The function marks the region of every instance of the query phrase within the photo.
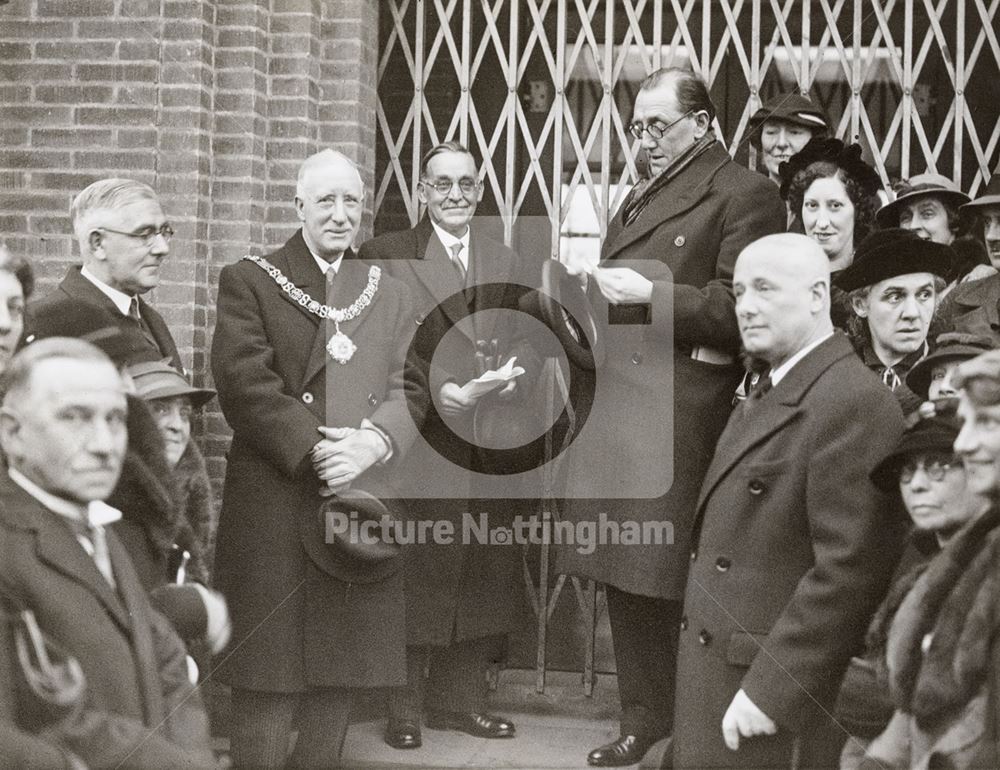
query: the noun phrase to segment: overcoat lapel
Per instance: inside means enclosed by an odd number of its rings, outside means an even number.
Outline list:
[[[473,318],[473,326],[476,339],[491,340],[495,335],[495,327],[498,320],[498,313],[478,313],[478,311],[488,308],[505,292],[504,286],[514,279],[513,273],[514,265],[507,252],[490,249],[490,242],[473,234],[470,239],[471,267],[470,275],[474,286],[481,287],[474,290],[472,309],[476,314]],[[485,291],[482,287],[488,283],[501,285]]]
[[[716,452],[703,484],[697,509],[700,517],[707,500],[715,488],[752,449],[761,444],[798,415],[800,402],[805,394],[823,372],[842,358],[855,354],[847,338],[840,332],[835,332],[834,336],[822,343],[794,366],[782,381],[757,403],[753,405],[752,415],[747,414],[746,401],[734,411],[717,445]]]
[[[413,259],[409,260],[409,264],[436,304],[454,325],[468,314],[468,307],[462,293],[463,286],[459,282],[458,276],[451,264],[451,259],[434,231],[429,219],[425,216],[410,233],[413,239]]]
[[[682,214],[695,206],[709,193],[712,179],[717,171],[729,160],[729,154],[717,143],[696,158],[662,189],[653,198],[629,227],[624,227],[622,219],[625,206],[620,206],[609,229],[601,259],[612,259],[623,250],[668,220]]]

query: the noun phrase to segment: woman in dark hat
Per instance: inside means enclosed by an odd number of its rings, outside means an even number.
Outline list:
[[[960,392],[959,413],[964,421],[953,446],[964,467],[966,491],[983,497],[983,505],[970,501],[967,518],[954,517],[946,524],[952,531],[940,539],[942,549],[910,583],[897,585],[873,620],[868,637],[869,647],[878,651],[881,680],[886,681],[896,710],[887,728],[868,746],[862,768],[1000,768],[1000,610],[1000,434],[1000,351],[991,351],[961,364],[954,377]],[[927,512],[953,510],[960,495],[954,491],[940,494],[936,506],[926,504]],[[956,467],[943,472],[939,459],[937,475],[956,475]],[[924,461],[924,473],[930,478],[933,466]]]
[[[911,231],[895,228],[874,232],[860,244],[855,261],[836,278],[839,289],[848,292],[853,315],[848,324],[848,333],[860,357],[896,394],[906,412],[912,411],[920,405],[920,399],[902,382],[908,371],[929,352],[926,340],[938,297],[954,264],[954,256],[950,247],[921,239]]]
[[[924,401],[958,397],[958,392],[953,383],[952,376],[959,364],[996,347],[992,338],[957,332],[945,332],[935,338],[932,352],[912,367],[905,377],[905,385]]]
[[[936,407],[920,418],[904,433],[895,449],[871,473],[872,480],[884,492],[900,499],[912,524],[911,541],[885,599],[876,614],[869,632],[864,656],[853,660],[843,683],[837,705],[837,719],[851,734],[842,753],[841,770],[858,767],[870,742],[887,727],[895,710],[890,689],[875,673],[884,668],[887,638],[893,617],[930,560],[962,527],[985,512],[989,502],[968,487],[964,466],[952,448],[961,426],[952,404],[941,408],[942,402],[935,402]]]
[[[953,247],[957,257],[955,272],[948,281],[955,282],[970,276],[971,281],[994,274],[992,270],[975,269],[990,264],[981,236],[974,232],[971,218],[960,216],[961,207],[970,202],[970,198],[950,179],[938,173],[924,173],[901,182],[894,186],[894,199],[878,210],[875,223],[881,228],[899,227],[914,231],[919,237]]]
[[[778,185],[781,181],[779,171],[780,164],[802,150],[811,138],[827,136],[828,124],[821,110],[805,96],[795,92],[776,95],[765,102],[750,118],[748,128],[750,142],[761,155],[768,177]]]
[[[985,242],[991,264],[1000,270],[1000,173],[994,173],[981,194],[974,201],[964,204],[961,208],[961,213],[967,217],[973,220],[973,227],[977,232],[981,231]]]

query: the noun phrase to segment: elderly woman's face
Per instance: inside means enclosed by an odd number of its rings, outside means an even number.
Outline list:
[[[899,221],[900,228],[914,231],[920,238],[946,245],[951,245],[955,239],[955,233],[950,229],[948,212],[944,204],[934,196],[923,196],[908,201],[901,207]]]
[[[926,339],[931,319],[935,308],[936,294],[934,283],[935,275],[928,273],[912,273],[883,280],[871,286],[867,298],[855,298],[854,309],[858,316],[866,318],[874,350],[884,364],[892,364],[922,347]]]
[[[812,135],[811,130],[803,126],[781,120],[765,120],[762,126],[761,133],[761,149],[769,177],[776,181],[780,179],[778,170],[781,163],[788,160],[791,156],[801,151],[808,142]]]
[[[950,531],[958,528],[977,514],[982,506],[981,500],[966,484],[966,474],[961,461],[951,453],[927,452],[910,456],[901,468],[899,484],[903,503],[916,528],[928,532]]]
[[[4,371],[14,353],[23,330],[24,312],[24,299],[22,285],[18,278],[11,273],[0,269],[0,372]]]
[[[171,467],[175,467],[186,449],[191,435],[191,423],[193,408],[189,396],[175,396],[150,400],[148,404],[164,439],[167,459]]]
[[[831,261],[848,259],[853,254],[854,240],[855,208],[842,181],[835,177],[815,179],[805,192],[801,214],[806,235],[816,240]]]

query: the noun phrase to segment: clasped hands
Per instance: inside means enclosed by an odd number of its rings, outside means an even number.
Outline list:
[[[653,283],[632,268],[622,267],[600,267],[575,262],[566,265],[567,274],[581,276],[582,281],[587,276],[593,278],[605,299],[612,304],[634,304],[651,302]]]
[[[375,431],[348,427],[329,427],[321,426],[317,429],[324,437],[313,447],[311,457],[314,470],[325,486],[321,488],[320,495],[328,496],[344,490],[365,471],[379,460],[385,451],[384,442]]]

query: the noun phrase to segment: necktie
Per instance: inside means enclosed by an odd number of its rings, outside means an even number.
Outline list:
[[[332,304],[332,300],[336,275],[336,271],[332,266],[326,270],[325,276],[326,286],[327,304]]]
[[[138,324],[138,326],[145,339],[149,342],[156,351],[160,351],[159,345],[153,335],[151,330],[142,317],[139,311],[138,297],[132,297],[129,308],[129,317]]]
[[[757,399],[762,397],[774,386],[770,374],[760,377],[754,385],[752,389],[752,396]]]
[[[84,547],[88,552],[100,572],[112,587],[116,586],[114,575],[107,543],[106,534],[103,527],[92,523],[87,512],[83,513],[83,518],[69,520],[77,536],[85,541]]]
[[[463,245],[461,242],[457,242],[450,247],[451,253],[451,261],[458,275],[461,285],[464,286],[466,282],[467,275],[467,271],[461,260],[460,255],[463,249]]]

